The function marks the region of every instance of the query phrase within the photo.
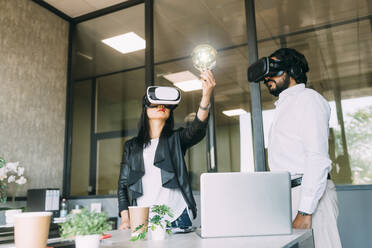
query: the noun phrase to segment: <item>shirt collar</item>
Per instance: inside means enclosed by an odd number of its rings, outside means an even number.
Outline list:
[[[304,90],[305,88],[305,84],[301,83],[294,86],[288,88],[279,94],[279,99],[274,103],[276,107],[277,106],[282,102],[288,97],[292,95],[295,95],[300,92]]]

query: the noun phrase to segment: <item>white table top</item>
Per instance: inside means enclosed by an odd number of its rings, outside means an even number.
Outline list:
[[[143,248],[147,247],[158,248],[166,247],[189,248],[233,248],[238,247],[275,248],[290,247],[295,244],[306,240],[312,237],[312,230],[310,229],[302,230],[294,229],[292,235],[264,236],[241,237],[221,238],[211,238],[203,239],[195,232],[184,234],[173,234],[169,236],[164,240],[160,241],[142,240],[133,242],[129,241],[130,237],[130,233],[128,230],[120,231],[116,230],[111,232],[113,238],[106,239],[101,243],[100,248],[122,248],[126,247],[137,248]]]
[[[312,230],[308,229],[304,230],[294,229],[292,235],[264,236],[241,237],[219,238],[211,238],[203,239],[195,232],[183,234],[175,234],[169,235],[166,239],[161,241],[143,240],[133,242],[129,241],[130,237],[130,231],[128,230],[118,231],[120,230],[111,231],[112,237],[101,241],[100,248],[122,248],[126,247],[137,248],[161,248],[165,247],[188,248],[244,248],[248,247],[261,248],[277,248],[290,247],[299,242],[312,238]],[[14,244],[2,244],[0,248],[14,248]]]

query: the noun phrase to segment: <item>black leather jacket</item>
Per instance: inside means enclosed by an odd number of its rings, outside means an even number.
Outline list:
[[[176,129],[169,137],[161,136],[156,151],[154,161],[154,165],[161,169],[161,174],[162,186],[166,188],[180,188],[182,194],[188,206],[192,211],[194,218],[196,217],[196,204],[193,195],[184,158],[187,149],[196,144],[203,139],[206,133],[207,121],[201,122],[196,116],[194,121],[185,128]],[[143,195],[142,183],[141,179],[145,172],[143,157],[143,149],[138,147],[136,137],[125,143],[118,184],[118,192],[119,214],[124,210],[128,210],[128,206],[133,206],[137,205],[136,199]]]

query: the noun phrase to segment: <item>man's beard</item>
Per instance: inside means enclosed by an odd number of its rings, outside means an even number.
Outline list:
[[[282,84],[279,85],[277,81],[271,80],[271,81],[275,82],[275,86],[276,85],[275,89],[269,88],[269,92],[276,97],[278,97],[280,93],[288,88],[290,83],[290,77],[287,72],[285,76],[285,77],[282,83]]]

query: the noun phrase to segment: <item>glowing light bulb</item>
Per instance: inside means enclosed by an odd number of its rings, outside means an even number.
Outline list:
[[[198,45],[193,51],[191,55],[192,56],[192,60],[194,67],[200,71],[210,70],[214,68],[216,65],[216,59],[217,51],[211,46],[207,44],[201,44],[203,45]]]

